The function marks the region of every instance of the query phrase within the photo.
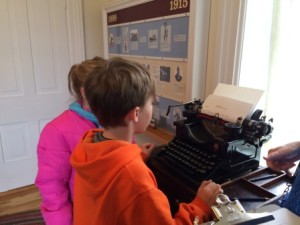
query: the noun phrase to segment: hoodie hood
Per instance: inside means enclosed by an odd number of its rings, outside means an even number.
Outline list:
[[[70,161],[76,172],[78,177],[87,191],[91,190],[90,194],[91,193],[100,192],[107,188],[112,178],[116,177],[125,166],[133,160],[140,156],[141,159],[141,150],[138,145],[129,143],[125,141],[115,140],[106,140],[99,142],[93,143],[93,138],[97,132],[102,132],[102,129],[95,129],[86,133],[85,135],[75,149],[71,157]]]

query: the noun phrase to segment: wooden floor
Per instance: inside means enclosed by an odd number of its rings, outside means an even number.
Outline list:
[[[40,207],[41,202],[41,198],[38,190],[35,185],[32,185],[25,187],[5,192],[0,193],[0,216],[12,214],[16,213],[30,210],[39,209]]]

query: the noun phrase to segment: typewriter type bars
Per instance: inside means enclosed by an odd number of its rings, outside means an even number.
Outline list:
[[[260,150],[253,145],[245,144],[243,140],[238,140],[224,144],[213,141],[205,144],[199,144],[181,139],[175,137],[173,140],[163,147],[157,159],[177,173],[182,175],[181,177],[195,185],[199,185],[199,183],[206,179],[212,179],[217,182],[223,182],[229,179],[231,179],[246,171],[252,170],[258,167],[259,163],[257,157]]]
[[[161,157],[168,161],[174,169],[174,166],[181,172],[187,175],[197,179],[197,180],[206,178],[214,170],[221,165],[222,160],[221,156],[201,149],[195,144],[188,142],[186,142],[176,138],[175,138],[166,145],[161,153]]]

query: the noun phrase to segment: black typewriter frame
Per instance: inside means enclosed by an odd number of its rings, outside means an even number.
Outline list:
[[[154,174],[157,180],[158,186],[166,195],[171,206],[171,210],[173,214],[178,210],[179,203],[184,202],[189,202],[193,200],[199,186],[203,180],[211,179],[216,182],[223,183],[227,181],[243,175],[255,170],[259,167],[260,152],[262,144],[271,138],[271,129],[268,134],[259,136],[249,135],[249,129],[245,135],[242,124],[231,124],[217,117],[209,116],[189,108],[183,112],[187,119],[173,122],[176,127],[176,134],[172,141],[165,145],[159,146],[155,149],[155,155],[151,157],[147,164]],[[214,151],[219,157],[218,164],[209,172],[203,176],[198,176],[192,175],[185,170],[181,165],[177,165],[169,162],[169,159],[165,157],[167,152],[170,151],[169,146],[176,141],[183,141],[197,146],[204,151]],[[244,160],[235,160],[237,149],[244,148],[252,153],[250,157],[245,157]]]

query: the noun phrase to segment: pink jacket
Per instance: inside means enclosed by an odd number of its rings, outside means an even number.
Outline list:
[[[37,149],[38,159],[38,171],[35,183],[41,193],[42,199],[41,212],[42,210],[43,217],[47,225],[72,225],[73,223],[72,215],[73,203],[74,169],[73,171],[69,161],[72,152],[84,133],[89,130],[96,127],[92,122],[82,117],[75,112],[70,110],[67,110],[50,122],[45,126],[41,133]]]

